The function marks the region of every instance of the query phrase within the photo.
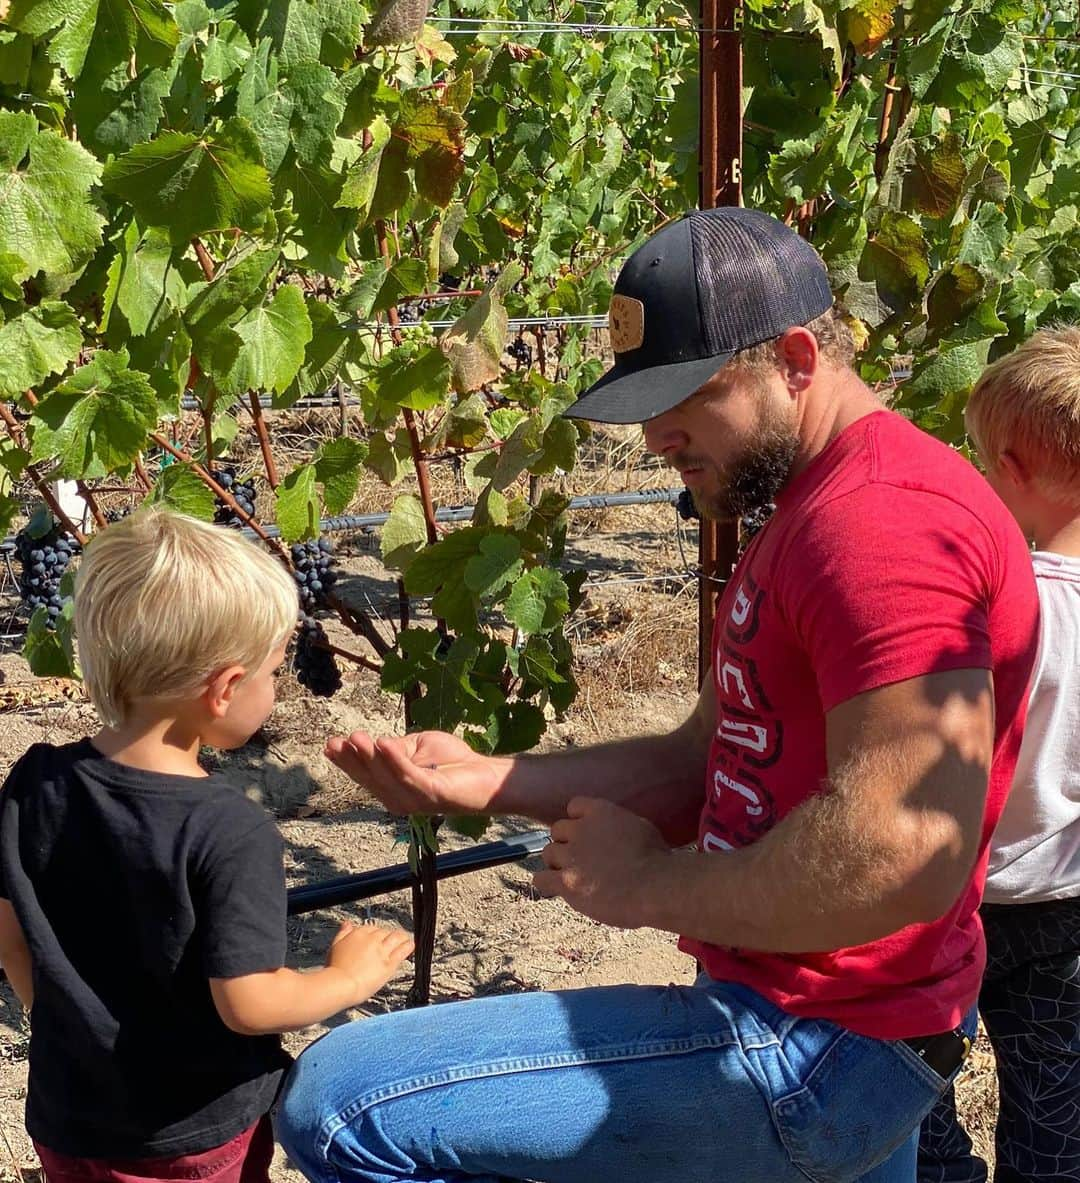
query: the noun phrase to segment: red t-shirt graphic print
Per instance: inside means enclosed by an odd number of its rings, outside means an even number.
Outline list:
[[[714,978],[745,983],[791,1014],[827,1018],[867,1035],[892,1039],[943,1031],[957,1025],[976,999],[985,953],[977,912],[985,877],[989,837],[1005,802],[1022,731],[1028,681],[1037,645],[1038,606],[1028,549],[1016,525],[986,483],[965,459],[889,411],[865,416],[843,432],[781,493],[775,514],[748,549],[720,601],[714,631],[712,668],[717,704],[699,832],[700,849],[716,857],[754,842],[820,789],[826,777],[826,715],[840,703],[876,687],[946,670],[992,669],[996,712],[995,748],[980,851],[970,883],[946,915],[862,946],[826,952],[773,954],[685,940],[681,943]]]

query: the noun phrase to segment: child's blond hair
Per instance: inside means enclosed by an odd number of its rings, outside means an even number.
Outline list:
[[[988,367],[975,384],[965,411],[966,428],[986,464],[995,467],[1004,453],[1010,450],[1030,471],[1035,489],[1044,495],[1080,509],[1080,326],[1058,326],[1040,330],[1013,351]]]
[[[242,665],[250,676],[295,629],[299,594],[286,567],[235,531],[154,506],[145,506],[92,539],[82,559],[75,586],[75,624],[81,668],[89,695],[105,726],[121,725],[138,699],[196,697],[210,676],[229,665]]]

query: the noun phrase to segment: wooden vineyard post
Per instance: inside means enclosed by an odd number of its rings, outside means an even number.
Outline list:
[[[744,13],[742,0],[704,0],[701,8],[700,59],[700,208],[742,205],[742,32]],[[719,523],[703,518],[699,528],[699,638],[698,661],[699,682],[709,673],[711,662],[711,639],[718,597],[723,583],[728,579],[738,555],[738,523]]]

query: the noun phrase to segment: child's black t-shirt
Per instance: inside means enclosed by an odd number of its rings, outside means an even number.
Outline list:
[[[86,740],[61,747],[36,744],[16,763],[0,796],[0,896],[10,899],[31,950],[34,985],[26,1125],[33,1139],[60,1154],[98,1158],[173,1156],[207,1150],[228,1141],[269,1110],[289,1061],[277,1036],[243,1036],[228,1030],[215,1011],[207,979],[278,969],[285,959],[286,905],[281,837],[266,811],[221,779],[147,773],[109,761]]]

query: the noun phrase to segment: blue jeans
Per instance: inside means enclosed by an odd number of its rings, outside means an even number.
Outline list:
[[[699,1183],[914,1183],[918,1124],[947,1085],[909,1047],[856,1035],[830,1022],[793,1018],[742,986],[710,982],[686,987],[623,986],[495,997],[402,1012],[343,1025],[310,1046],[295,1064],[280,1101],[276,1132],[288,1155],[313,1183],[490,1183],[524,1179],[555,1183]]]

